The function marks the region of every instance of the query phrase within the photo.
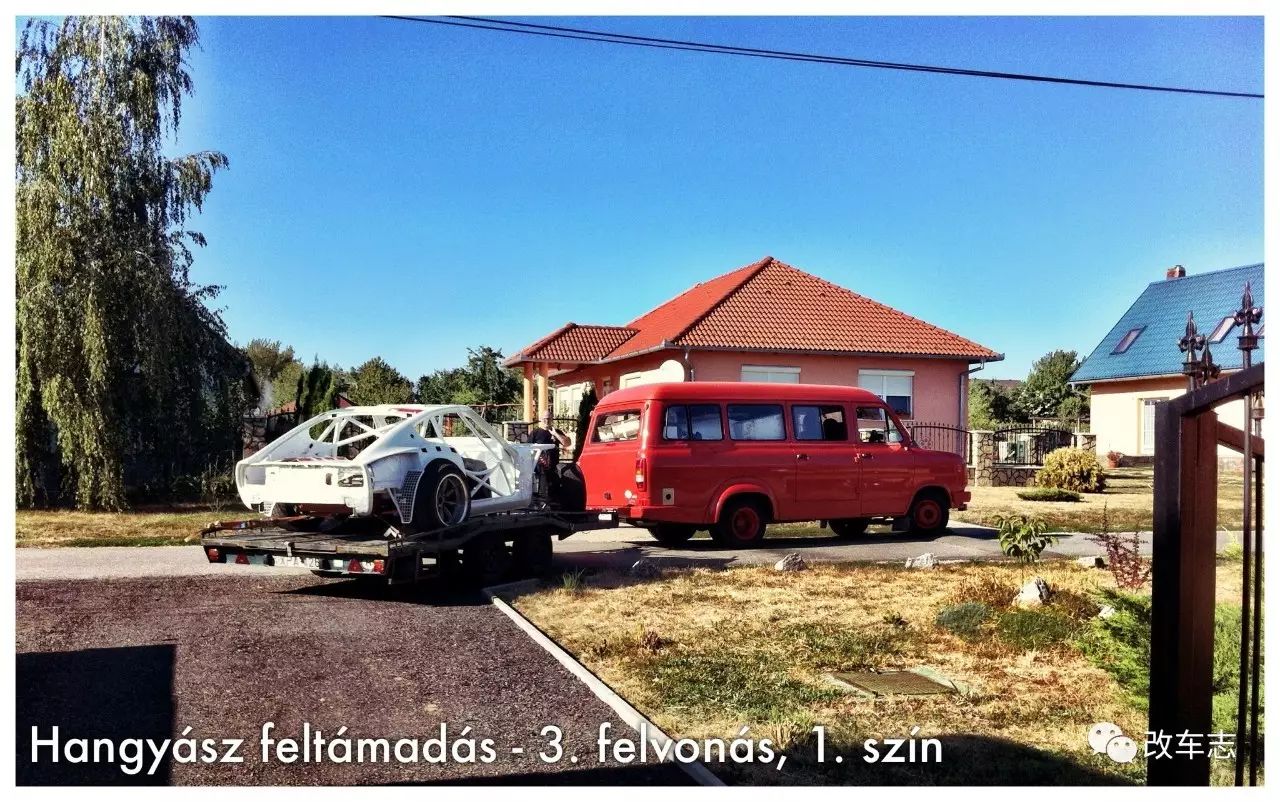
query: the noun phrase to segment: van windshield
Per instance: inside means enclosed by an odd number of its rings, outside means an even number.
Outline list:
[[[641,410],[627,410],[623,411],[606,413],[598,417],[591,439],[592,442],[613,442],[639,439]]]

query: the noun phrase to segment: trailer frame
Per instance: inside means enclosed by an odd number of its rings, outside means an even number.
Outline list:
[[[406,532],[391,524],[382,532],[308,532],[285,528],[306,518],[299,516],[212,523],[200,532],[200,545],[210,563],[307,567],[320,576],[382,580],[391,585],[414,583],[459,572],[465,578],[486,585],[520,573],[533,576],[550,568],[553,539],[562,540],[579,531],[618,527],[617,511],[524,510],[478,516],[451,527],[422,532]]]

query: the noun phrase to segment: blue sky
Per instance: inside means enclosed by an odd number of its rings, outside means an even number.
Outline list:
[[[220,300],[234,341],[266,336],[293,344],[299,354],[349,366],[379,354],[410,376],[461,363],[468,345],[489,344],[510,353],[566,321],[622,324],[691,285],[768,254],[1008,354],[985,375],[1021,377],[1036,357],[1057,347],[1088,353],[1144,287],[1176,262],[1195,273],[1263,259],[1262,101],[1053,86],[627,48],[363,18],[201,18],[202,48],[191,60],[197,95],[185,107],[180,149],[221,149],[230,159],[196,224],[210,240],[194,266],[197,280],[227,285]],[[559,24],[877,59],[1262,92],[1262,22],[1257,19],[1155,18],[889,18],[789,19],[575,18]]]

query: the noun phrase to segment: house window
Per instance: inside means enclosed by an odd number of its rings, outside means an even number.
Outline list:
[[[729,404],[728,411],[730,437],[735,440],[785,440],[783,416],[783,407],[779,405],[751,404]]]
[[[1155,450],[1155,406],[1164,399],[1153,398],[1151,399],[1142,399],[1142,430],[1140,447],[1142,455],[1153,455]]]
[[[741,369],[740,380],[744,382],[799,383],[800,379],[800,368],[783,366],[763,366],[743,365]]]
[[[1117,344],[1111,353],[1114,354],[1122,354],[1127,351],[1142,332],[1145,327],[1133,328],[1125,334]]]
[[[860,370],[858,376],[858,386],[876,394],[884,400],[898,416],[909,419],[913,417],[913,371],[875,370]]]
[[[554,387],[554,416],[563,417],[576,416],[583,395],[587,387],[591,386],[591,382],[581,382],[573,384]]]
[[[645,383],[644,381],[645,375],[643,371],[620,375],[619,380],[619,388],[621,389]]]
[[[1235,324],[1234,316],[1228,316],[1223,318],[1213,331],[1209,337],[1209,342],[1215,344],[1222,342]]]

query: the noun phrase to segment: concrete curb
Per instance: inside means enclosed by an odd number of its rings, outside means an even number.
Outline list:
[[[605,683],[498,595],[504,591],[518,591],[538,586],[536,582],[524,581],[484,588],[484,592],[494,606],[498,608],[535,642],[588,687],[596,696],[613,710],[624,722],[638,733],[643,723],[650,740],[664,746],[674,740],[614,691]],[[673,762],[680,768],[697,784],[703,786],[724,786],[723,782],[701,762],[686,763],[682,761],[670,760],[663,762]]]

